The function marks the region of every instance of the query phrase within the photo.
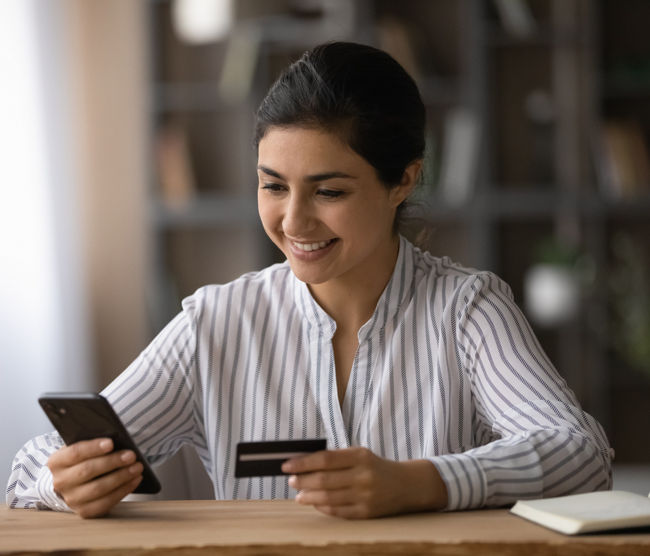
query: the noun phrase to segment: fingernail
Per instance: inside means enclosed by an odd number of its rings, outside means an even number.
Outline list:
[[[293,468],[293,464],[289,461],[287,461],[283,463],[281,468],[284,473],[288,473],[292,472]]]
[[[289,486],[294,487],[297,481],[297,477],[295,475],[291,475],[288,481]]]
[[[101,450],[110,450],[112,447],[112,441],[109,439],[105,439],[101,440],[99,445]]]
[[[121,460],[124,462],[130,462],[134,460],[135,459],[135,455],[132,451],[127,451],[121,455]]]

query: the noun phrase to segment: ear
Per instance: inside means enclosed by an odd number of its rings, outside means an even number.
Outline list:
[[[404,171],[400,184],[394,187],[390,191],[390,198],[391,204],[396,207],[404,201],[411,194],[417,183],[421,170],[423,161],[420,159],[409,164]]]

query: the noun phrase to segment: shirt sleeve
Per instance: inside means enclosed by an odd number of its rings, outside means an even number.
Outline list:
[[[469,280],[458,291],[451,318],[453,331],[456,371],[470,383],[477,429],[485,432],[488,442],[459,454],[449,454],[431,458],[448,489],[448,510],[509,505],[520,499],[549,497],[611,488],[611,460],[613,455],[602,427],[594,418],[582,410],[572,391],[547,358],[520,310],[515,304],[509,286],[491,273],[482,273]]]
[[[203,429],[201,389],[196,377],[196,320],[194,316],[194,300],[189,298],[184,301],[184,310],[166,326],[130,366],[107,387],[102,392],[121,419],[140,450],[149,463],[155,466],[159,465],[176,453],[183,445],[192,444],[202,453],[206,446]]]
[[[31,508],[44,510],[49,509],[61,511],[71,511],[64,501],[54,490],[52,483],[52,475],[47,465],[47,461],[52,454],[64,445],[58,433],[53,432],[38,436],[26,443],[16,455],[13,461],[6,491],[6,503],[11,508]]]
[[[102,392],[118,414],[145,458],[153,465],[160,464],[170,457],[184,444],[194,444],[201,456],[207,453],[202,424],[200,394],[195,382],[196,324],[193,298],[184,301],[184,310],[164,328],[134,362]],[[56,432],[36,437],[25,444],[15,457],[6,492],[6,504],[12,508],[27,508],[69,510],[63,499],[56,494],[52,485],[52,476],[47,465],[48,458],[65,444]]]

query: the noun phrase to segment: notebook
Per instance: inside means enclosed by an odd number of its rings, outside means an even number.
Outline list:
[[[633,527],[650,526],[650,497],[624,491],[602,491],[544,499],[517,501],[510,511],[514,514],[543,526],[568,535]]]

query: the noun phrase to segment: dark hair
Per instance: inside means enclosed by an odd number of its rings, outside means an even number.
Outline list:
[[[415,82],[397,61],[385,52],[370,46],[347,42],[333,42],[318,46],[304,53],[301,58],[286,69],[270,89],[257,111],[254,142],[257,147],[269,128],[294,126],[322,128],[337,134],[358,154],[374,167],[381,182],[390,188],[400,183],[407,165],[423,157],[425,146],[425,109]]]

